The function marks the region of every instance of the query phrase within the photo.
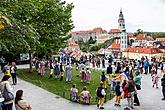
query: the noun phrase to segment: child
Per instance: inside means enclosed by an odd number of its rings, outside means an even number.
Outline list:
[[[86,73],[84,69],[85,68],[82,68],[81,75],[81,82],[85,82],[86,78]]]
[[[106,90],[106,79],[105,72],[103,71],[101,76],[100,77],[101,82],[103,82],[103,86]]]
[[[155,70],[152,76],[153,88],[156,84],[156,88],[158,88],[158,81],[160,77],[158,76],[156,71]]]
[[[85,87],[84,85],[83,90],[81,93],[81,97],[84,104],[89,104],[90,102],[90,95],[89,90],[88,92],[86,85]]]
[[[71,98],[71,100],[74,102],[79,102],[78,91],[78,89],[77,89],[75,84],[74,84],[71,89],[70,91],[71,93],[70,92]]]
[[[122,87],[120,86],[120,82],[118,81],[116,86],[115,89],[116,96],[115,97],[115,106],[121,106],[120,103],[121,95],[122,91]]]
[[[91,77],[91,70],[90,72],[89,68],[87,68],[86,75],[87,84],[88,83],[90,83]]]
[[[98,87],[96,91],[97,93],[98,102],[97,107],[101,109],[104,109],[105,95],[106,95],[105,91],[103,87],[103,83],[101,81],[100,86],[101,87]]]

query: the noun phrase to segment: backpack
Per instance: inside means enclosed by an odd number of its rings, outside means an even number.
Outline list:
[[[102,92],[103,87],[102,89],[102,87],[98,87],[97,92],[97,96],[100,97],[104,97],[101,92]]]

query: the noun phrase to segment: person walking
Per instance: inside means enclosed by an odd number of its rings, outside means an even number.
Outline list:
[[[100,87],[97,88],[96,93],[97,91],[98,102],[97,107],[101,109],[105,109],[104,108],[105,94],[106,95],[104,87],[103,88],[103,84],[104,83],[100,82]]]
[[[128,100],[128,106],[133,109],[134,107],[133,106],[134,102],[133,98],[134,100],[135,88],[135,82],[133,81],[133,77],[129,77],[129,80],[126,86],[126,87],[128,91],[127,102]]]
[[[121,106],[120,103],[121,98],[122,88],[120,85],[120,82],[118,81],[116,86],[115,89],[116,96],[115,97],[115,106]]]
[[[15,106],[16,110],[31,110],[31,108],[30,104],[29,104],[24,100],[23,95],[23,90],[18,90],[16,93],[15,102]]]
[[[13,85],[16,85],[17,83],[17,76],[16,72],[17,68],[15,62],[14,63],[13,61],[10,69],[13,83]]]
[[[2,110],[13,110],[13,106],[14,96],[12,92],[13,89],[9,83],[8,78],[9,80],[10,76],[6,75],[5,76],[4,75],[0,84],[0,90],[4,99],[3,104]],[[10,97],[7,97],[6,94],[8,94],[9,95],[10,93]]]
[[[141,78],[140,73],[141,72],[137,71],[135,73],[134,81],[136,86],[136,90],[141,90]],[[140,104],[137,94],[137,92],[135,92],[134,95],[134,101],[135,105],[134,103],[135,106],[140,106]]]
[[[164,74],[162,79],[161,80],[162,90],[163,96],[162,100],[164,100],[165,102],[165,74]]]
[[[147,58],[146,61],[144,63],[145,74],[148,74],[148,71],[149,63]]]

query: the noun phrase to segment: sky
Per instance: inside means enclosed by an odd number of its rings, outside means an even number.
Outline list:
[[[138,29],[142,29],[143,31],[158,32],[165,32],[165,0],[66,0],[67,3],[72,3],[74,4],[74,8],[72,12],[72,19],[75,27],[72,31],[86,30],[90,30],[97,27],[101,27],[106,30],[108,31],[113,28],[118,28],[118,20],[120,9],[122,9],[124,15],[126,26],[127,33],[128,32],[134,32]]]

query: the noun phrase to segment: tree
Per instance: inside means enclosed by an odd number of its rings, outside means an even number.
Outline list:
[[[138,29],[134,34],[134,36],[137,36],[139,34],[143,34],[144,33],[142,29]]]
[[[6,25],[4,29],[0,30],[0,35],[1,33],[2,38],[0,41],[0,48],[1,50],[5,50],[10,52],[13,51],[24,52],[28,52],[29,50],[29,53],[34,52],[41,54],[47,54],[52,50],[56,52],[62,45],[63,47],[66,42],[66,40],[70,37],[66,35],[73,27],[73,23],[71,19],[71,12],[73,8],[73,4],[69,4],[64,1],[58,0],[39,0],[41,1],[35,0],[0,0],[0,9],[1,15],[5,16],[9,19],[11,23],[2,22]]]
[[[96,43],[96,39],[95,41],[91,36],[90,39],[88,41],[89,44],[95,44]]]

